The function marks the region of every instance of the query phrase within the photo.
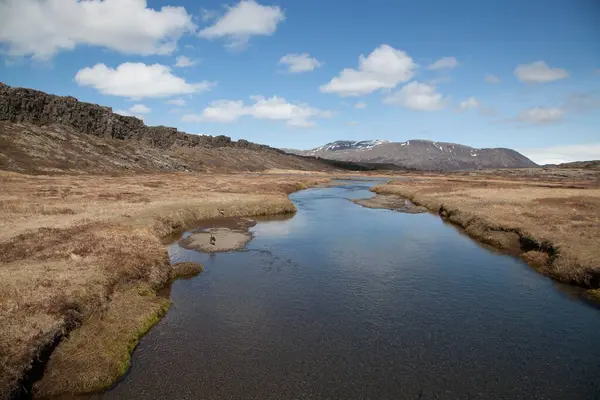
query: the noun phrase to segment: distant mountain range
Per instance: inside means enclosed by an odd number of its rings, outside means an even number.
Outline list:
[[[394,164],[400,167],[423,170],[440,170],[444,171],[486,168],[518,168],[537,167],[538,165],[523,155],[514,150],[505,148],[489,148],[479,149],[459,144],[424,140],[411,140],[404,142],[392,142],[380,140],[352,141],[342,140],[329,143],[310,150],[304,150],[282,149],[286,152],[299,155],[342,161]]]

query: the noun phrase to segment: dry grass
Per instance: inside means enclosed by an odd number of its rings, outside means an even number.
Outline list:
[[[581,180],[582,175],[575,171],[571,178],[553,179],[524,179],[517,177],[491,175],[487,172],[470,174],[414,176],[408,180],[398,180],[372,188],[376,193],[400,195],[439,214],[451,222],[462,227],[471,236],[483,242],[507,251],[517,253],[531,265],[558,280],[588,288],[600,288],[600,188],[595,174]]]
[[[37,387],[39,395],[94,390],[110,384],[123,370],[135,341],[165,309],[165,302],[153,294],[175,275],[190,271],[186,268],[173,270],[160,239],[207,219],[221,217],[252,216],[293,212],[294,207],[287,197],[287,193],[326,180],[320,177],[241,175],[155,174],[116,177],[102,176],[32,176],[0,171],[0,333],[0,398],[9,395],[44,346],[80,325],[54,351],[44,378]]]
[[[170,303],[168,299],[155,296],[152,290],[143,286],[114,294],[106,310],[86,320],[80,328],[73,331],[68,338],[64,339],[53,353],[42,380],[36,383],[33,395],[46,397],[69,393],[84,393],[107,388],[126,372],[130,364],[130,355],[139,340],[168,310]]]
[[[203,271],[203,267],[200,263],[194,262],[181,262],[173,265],[172,278],[173,279],[189,277],[193,277]]]

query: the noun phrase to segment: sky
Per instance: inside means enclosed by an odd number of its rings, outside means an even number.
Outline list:
[[[115,112],[143,119],[147,124],[173,126],[187,133],[231,136],[282,148],[310,149],[335,140],[360,140],[381,139],[395,141],[422,139],[460,143],[475,147],[504,147],[516,149],[541,164],[600,158],[600,3],[596,0],[461,0],[372,0],[368,1],[314,0],[242,0],[237,2],[178,0],[0,0],[0,81],[12,86],[28,87],[111,107]]]

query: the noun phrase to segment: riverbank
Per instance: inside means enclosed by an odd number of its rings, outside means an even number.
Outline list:
[[[287,194],[329,180],[321,177],[264,175],[162,174],[146,174],[122,176],[33,176],[0,171],[0,179],[3,189],[0,195],[0,358],[0,399],[20,391],[31,391],[32,377],[23,380],[31,368],[38,370],[47,362],[44,378],[33,387],[35,396],[88,392],[108,387],[125,372],[129,364],[129,355],[138,340],[168,309],[168,300],[156,295],[157,290],[165,286],[178,272],[170,264],[162,239],[209,219],[228,217],[247,217],[295,212]]]
[[[356,204],[369,208],[380,209],[388,209],[403,213],[416,214],[428,211],[425,207],[417,206],[409,200],[395,195],[378,194],[370,199],[352,199],[351,201]]]
[[[520,257],[539,271],[559,281],[591,289],[600,288],[600,235],[600,189],[597,178],[551,180],[519,178],[473,173],[469,175],[441,175],[415,176],[408,180],[397,180],[371,188],[374,193],[401,196],[438,214],[446,220],[462,228],[472,238]],[[599,292],[590,290],[590,294]]]

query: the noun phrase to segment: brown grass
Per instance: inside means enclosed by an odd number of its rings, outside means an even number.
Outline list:
[[[490,175],[486,172],[481,174],[475,173],[468,175],[444,175],[415,176],[408,180],[398,180],[372,188],[376,193],[400,195],[439,214],[449,221],[465,229],[466,233],[480,241],[506,251],[521,255],[524,260],[544,273],[560,281],[588,288],[600,288],[600,189],[595,175],[588,179],[524,179]]]
[[[200,263],[194,262],[181,262],[173,265],[172,279],[175,279],[181,277],[189,277],[197,275],[203,271],[203,267]]]
[[[130,352],[137,340],[167,308],[165,300],[155,296],[155,291],[165,285],[173,276],[197,272],[198,266],[171,266],[161,239],[209,218],[251,216],[294,212],[294,207],[287,197],[287,193],[327,180],[323,178],[269,175],[202,175],[185,173],[124,176],[32,176],[0,171],[0,357],[0,398],[14,390],[43,347],[62,335],[70,334],[53,352],[43,379],[35,388],[38,396],[68,392],[85,392],[106,387],[126,369]]]

